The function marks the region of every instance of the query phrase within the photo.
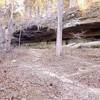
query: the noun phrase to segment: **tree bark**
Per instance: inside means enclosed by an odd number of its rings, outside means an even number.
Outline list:
[[[4,46],[5,40],[5,35],[4,31],[2,27],[2,25],[0,25],[0,52],[3,52],[5,48]]]
[[[14,4],[14,0],[11,0],[11,4],[10,17],[8,23],[8,29],[6,29],[6,51],[11,51],[11,41],[14,28],[13,25],[13,16]]]
[[[4,54],[6,53],[5,50],[5,32],[1,24],[0,26],[0,60],[5,59],[6,55]]]
[[[58,16],[58,23],[57,34],[56,47],[56,55],[59,56],[62,54],[62,28],[64,27],[62,27],[63,13],[63,0],[58,0],[57,2]]]
[[[78,6],[77,0],[70,0],[69,8],[73,8]]]

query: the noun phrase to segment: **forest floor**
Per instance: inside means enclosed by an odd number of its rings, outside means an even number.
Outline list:
[[[59,57],[55,56],[55,49],[37,49],[21,47],[13,50],[11,54],[10,53],[6,55],[6,59],[3,59],[3,61],[0,61],[0,100],[100,100],[100,48],[92,48],[70,49],[66,47],[63,48],[63,53],[61,57]]]

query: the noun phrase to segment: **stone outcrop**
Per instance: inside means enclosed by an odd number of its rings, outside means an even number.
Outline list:
[[[88,38],[92,38],[92,37],[96,38],[100,38],[100,3],[95,3],[91,5],[91,7],[84,11],[82,11],[78,8],[72,8],[68,9],[65,13],[64,11],[63,26],[63,39],[79,38],[77,37],[77,33],[79,37]],[[36,25],[27,26],[27,28],[24,28],[20,30],[16,30],[18,31],[14,32],[14,41],[18,42],[19,38],[20,31],[21,31],[21,40],[22,44],[24,42],[29,42],[27,41],[33,42],[50,41],[52,41],[56,39],[57,20],[57,17],[55,13],[53,16],[53,17],[46,19],[42,22],[42,20],[38,26]],[[39,26],[41,27],[38,27]]]

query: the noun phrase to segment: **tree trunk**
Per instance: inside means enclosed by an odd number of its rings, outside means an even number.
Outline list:
[[[46,18],[48,18],[48,0],[45,0],[45,8]]]
[[[5,36],[4,30],[3,29],[1,24],[0,27],[0,52],[3,52],[5,48],[4,48]]]
[[[79,6],[78,5],[77,0],[70,0],[70,2],[69,7],[72,8]]]
[[[59,56],[62,54],[62,28],[64,27],[62,27],[63,13],[63,0],[58,0],[57,2],[58,16],[58,23],[57,34],[56,47],[56,55]]]
[[[11,51],[11,44],[12,34],[14,29],[13,28],[13,14],[14,4],[14,0],[11,0],[11,4],[10,17],[8,23],[8,29],[6,29],[6,49],[7,51]]]

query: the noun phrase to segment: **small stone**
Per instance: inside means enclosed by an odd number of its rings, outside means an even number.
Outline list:
[[[53,86],[52,82],[51,84],[50,82],[50,86]]]
[[[26,98],[22,98],[21,100],[26,100]]]
[[[12,60],[12,63],[15,63],[16,61],[17,60]]]
[[[4,74],[5,73],[8,71],[4,70]]]

